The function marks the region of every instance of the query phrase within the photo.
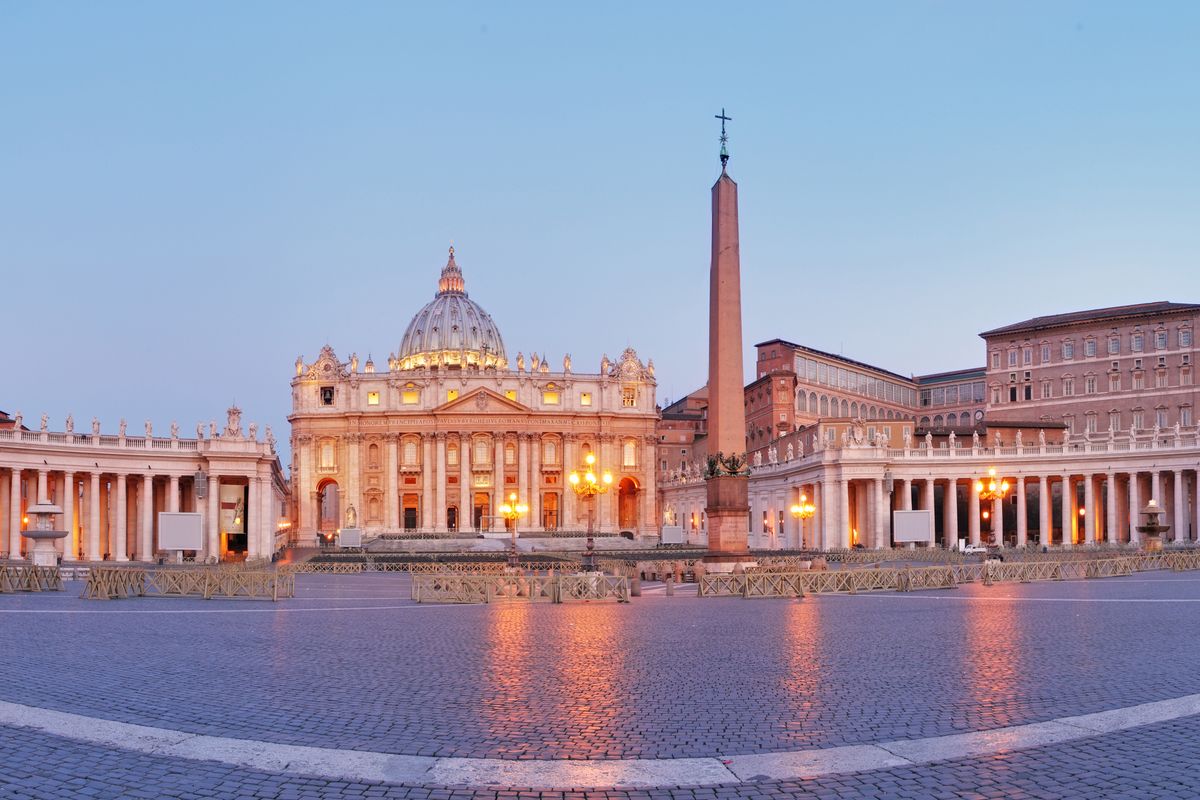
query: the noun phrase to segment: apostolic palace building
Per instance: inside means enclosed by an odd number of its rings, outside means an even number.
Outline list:
[[[639,537],[658,534],[655,471],[657,406],[653,362],[643,364],[631,348],[614,361],[602,357],[599,372],[576,372],[568,355],[552,367],[546,355],[519,353],[511,360],[495,321],[469,295],[452,247],[433,299],[416,313],[384,370],[354,355],[342,362],[327,345],[312,363],[297,358],[292,386],[292,450],[297,532],[302,543],[353,522],[368,537],[392,533],[473,533],[505,529],[495,510],[513,492],[531,509],[519,528],[524,531],[583,530],[586,514],[565,479],[590,451],[613,476],[613,490],[597,498],[596,529],[604,533],[627,532]]]

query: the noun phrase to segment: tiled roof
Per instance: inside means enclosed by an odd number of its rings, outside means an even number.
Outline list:
[[[939,383],[977,378],[983,379],[986,374],[986,367],[983,366],[931,374],[916,376],[915,381],[920,385],[924,385],[934,383]]]
[[[756,348],[775,343],[783,344],[796,350],[823,357],[857,367],[868,369],[878,373],[884,374],[909,383],[913,382],[912,378],[863,362],[857,361],[843,356],[822,351],[782,339],[774,339],[755,344]]]
[[[979,335],[983,337],[1039,330],[1093,321],[1126,319],[1136,317],[1161,315],[1165,313],[1200,310],[1200,305],[1165,301],[1111,307],[1037,317],[1017,323],[983,332]]]

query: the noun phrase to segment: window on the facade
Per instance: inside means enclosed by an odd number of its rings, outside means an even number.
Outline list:
[[[1000,369],[1000,352],[993,352],[991,355],[991,363],[992,369]]]
[[[1118,354],[1120,351],[1120,338],[1115,336],[1108,339],[1108,354]]]
[[[473,463],[481,465],[491,463],[491,451],[488,440],[483,439],[478,439],[474,441]]]
[[[1193,384],[1193,380],[1192,371],[1190,367],[1185,366],[1180,369],[1180,386],[1189,386]]]
[[[1131,335],[1131,350],[1134,352],[1142,352],[1144,349],[1144,335],[1139,332]]]
[[[324,469],[330,469],[334,468],[336,464],[335,459],[335,448],[333,442],[322,442],[320,449],[320,467]]]
[[[1131,427],[1136,430],[1144,428],[1144,415],[1142,410],[1134,410],[1132,414],[1132,420]]]
[[[1183,426],[1192,426],[1192,410],[1190,406],[1180,406],[1179,413],[1180,424]]]
[[[450,466],[457,466],[459,463],[459,450],[457,445],[450,445],[447,450],[447,464]]]
[[[1095,376],[1087,376],[1085,379],[1085,394],[1095,394],[1097,391],[1097,382]]]
[[[1109,413],[1109,429],[1114,432],[1120,430],[1120,411],[1113,411]]]
[[[369,391],[367,394],[367,404],[370,406],[378,406],[380,401],[380,396],[378,391]]]
[[[1064,360],[1069,359],[1073,359],[1074,349],[1073,342],[1067,341],[1062,343],[1062,357]]]
[[[1167,332],[1164,330],[1155,332],[1155,345],[1156,349],[1164,349],[1167,347],[1168,339]]]
[[[1051,348],[1049,344],[1043,344],[1041,347],[1041,363],[1045,364],[1050,362],[1051,358]]]
[[[334,387],[330,386],[324,386],[320,388],[320,399],[323,406],[332,406],[334,403]]]
[[[542,400],[544,405],[559,405],[559,394],[557,391],[547,390],[542,393]]]
[[[1073,378],[1063,378],[1063,396],[1074,396],[1074,383]]]
[[[592,404],[592,394],[589,392],[582,392],[580,395],[580,405],[584,407],[590,407]]]
[[[511,443],[507,443],[505,446],[504,455],[504,463],[509,466],[516,465],[516,449],[515,445]]]
[[[420,390],[407,388],[401,391],[401,400],[403,405],[415,405],[419,403]]]
[[[1095,357],[1097,353],[1096,341],[1093,339],[1089,339],[1085,341],[1085,357]]]
[[[1028,366],[1032,364],[1032,348],[1028,347],[1024,347],[1022,351],[1022,363],[1024,366]]]
[[[1179,347],[1190,347],[1192,344],[1192,333],[1191,329],[1185,329],[1180,330],[1178,334]]]
[[[1155,388],[1166,388],[1168,384],[1166,370],[1157,370],[1155,374]]]
[[[1001,393],[1000,387],[992,387],[992,396],[991,400],[992,404],[997,405],[1000,403]]]
[[[1024,390],[1023,394],[1026,401],[1032,400],[1032,386],[1028,384],[1024,385]]]
[[[1109,374],[1109,392],[1115,392],[1120,390],[1121,379],[1119,374]]]
[[[1094,413],[1088,413],[1086,416],[1086,431],[1089,433],[1097,433],[1097,415]]]
[[[402,463],[406,465],[416,465],[418,462],[418,453],[417,442],[412,439],[404,440],[402,454]]]
[[[548,440],[544,442],[543,451],[543,461],[547,464],[557,464],[557,443],[553,440]]]
[[[1017,351],[1014,349],[1010,349],[1008,352],[1008,367],[1015,367],[1017,364]]]
[[[1041,385],[1042,387],[1041,396],[1044,400],[1052,397],[1052,385],[1050,381],[1043,381]]]
[[[633,440],[627,440],[623,443],[622,454],[622,467],[629,468],[635,467],[637,463],[636,454],[636,442]]]
[[[1164,428],[1168,427],[1168,413],[1166,408],[1160,408],[1156,410],[1156,426],[1159,428]]]
[[[1133,375],[1133,390],[1144,390],[1145,387],[1144,374],[1139,372]]]
[[[622,406],[629,408],[634,407],[636,403],[636,388],[632,386],[624,386],[622,389]]]
[[[368,467],[372,469],[377,469],[379,466],[379,459],[380,449],[378,445],[373,443],[368,446]]]

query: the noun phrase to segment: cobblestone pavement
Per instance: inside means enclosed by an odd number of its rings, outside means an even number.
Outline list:
[[[924,766],[855,773],[807,781],[741,783],[727,786],[671,787],[643,790],[596,789],[565,791],[535,791],[518,789],[464,789],[339,782],[281,776],[214,763],[163,758],[101,748],[18,729],[0,728],[0,796],[3,800],[81,798],[270,798],[274,800],[331,800],[373,798],[409,798],[416,800],[738,800],[742,798],[819,798],[825,800],[859,798],[933,800],[1001,798],[1016,800],[1093,800],[1149,798],[1194,798],[1200,795],[1200,718],[1191,717],[1073,742],[984,758],[961,759]]]
[[[1189,574],[1154,573],[1121,579],[981,587],[907,595],[821,596],[798,601],[642,597],[632,604],[444,606],[411,605],[406,575],[298,576],[298,599],[279,603],[152,599],[99,602],[78,600],[79,583],[63,595],[0,595],[0,699],[121,721],[235,738],[418,755],[514,758],[664,758],[766,752],[931,736],[1039,721],[1200,692],[1200,580]]]

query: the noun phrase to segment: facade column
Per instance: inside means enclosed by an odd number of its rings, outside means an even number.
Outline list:
[[[1028,536],[1027,513],[1027,501],[1025,479],[1021,474],[1016,477],[1017,499],[1016,547],[1021,548],[1026,547]]]
[[[1185,501],[1186,497],[1183,470],[1177,467],[1174,471],[1174,499],[1173,529],[1175,543],[1181,543],[1187,539],[1187,523],[1185,511]]]
[[[979,493],[976,489],[974,483],[971,483],[969,487],[969,517],[968,521],[969,541],[970,545],[979,545],[981,541],[981,509]]]
[[[837,544],[839,548],[846,549],[850,548],[850,523],[849,500],[849,481],[845,478],[841,478],[838,483],[839,522]]]
[[[434,434],[435,438],[435,463],[436,467],[435,492],[435,530],[443,532],[448,531],[447,510],[447,490],[448,482],[447,478],[446,439],[446,432],[439,431]]]
[[[97,561],[103,557],[100,545],[100,537],[101,519],[100,512],[101,478],[100,473],[90,473],[89,498],[89,514],[87,556],[88,560]]]
[[[48,485],[48,469],[42,469],[37,471],[37,486],[36,503],[45,503],[49,502]]]
[[[304,531],[311,530],[314,537],[313,544],[317,544],[316,537],[319,526],[318,521],[313,514],[313,509],[309,499],[315,485],[312,473],[312,436],[303,435],[296,437],[299,465],[299,478],[292,483],[297,496],[293,498],[296,509],[297,519],[293,521],[297,535],[302,535]],[[213,494],[210,486],[209,493]],[[207,555],[212,556],[211,552]]]
[[[901,499],[900,510],[913,510],[912,497],[912,491],[911,480],[906,478],[900,479],[901,493]]]
[[[142,487],[139,493],[139,503],[141,511],[141,534],[138,549],[138,555],[141,561],[150,562],[154,561],[153,534],[153,510],[154,506],[153,475],[145,474],[142,481]],[[178,493],[178,478],[173,476],[172,481],[175,486],[177,499]]]
[[[517,490],[519,502],[524,502],[530,509],[529,516],[523,520],[518,520],[518,525],[528,528],[532,526],[534,521],[532,500],[529,490],[529,466],[530,435],[521,431],[518,435],[517,458],[517,475],[518,483]]]
[[[884,549],[891,545],[887,540],[888,533],[887,522],[888,515],[885,505],[885,493],[883,489],[883,477],[878,477],[872,481],[874,517],[874,539],[873,544],[876,549]],[[802,527],[804,521],[799,521]]]
[[[180,477],[176,474],[171,474],[169,480],[167,510],[172,513],[176,513],[180,511],[181,504],[180,491]],[[149,496],[153,498],[152,491]]]
[[[426,530],[432,529],[435,523],[434,509],[435,503],[434,488],[435,479],[433,469],[433,438],[431,434],[423,434],[422,439],[422,527]]]
[[[818,550],[829,550],[833,541],[834,521],[836,514],[832,506],[832,493],[829,488],[827,479],[819,482],[816,486],[817,523],[818,540],[815,544]]]
[[[1151,480],[1149,492],[1150,499],[1154,500],[1160,511],[1165,512],[1162,489],[1161,473],[1158,470],[1151,472]]]
[[[127,537],[128,533],[127,516],[127,505],[128,501],[127,488],[127,476],[123,474],[117,474],[116,519],[114,529],[110,535],[110,549],[115,560],[119,562],[128,561],[127,550]]]
[[[530,509],[530,526],[533,530],[540,531],[544,529],[544,522],[542,514],[542,480],[541,461],[543,449],[542,437],[538,434],[532,434],[530,438],[530,459],[531,463],[530,476],[530,494],[528,502]],[[562,508],[560,503],[558,512],[561,518]]]
[[[64,489],[62,506],[64,510],[63,524],[68,535],[63,541],[63,561],[76,561],[79,548],[76,526],[76,502],[78,498],[78,490],[73,472],[64,472]]]
[[[617,494],[617,488],[614,483],[609,492],[595,496],[592,502],[596,502],[596,524],[597,532],[611,532],[613,523],[610,505],[611,500]],[[613,471],[614,458],[612,458],[611,435],[606,434],[599,436],[597,458],[600,475],[605,469]],[[761,521],[758,521],[758,528],[761,528]],[[750,528],[755,529],[753,523]]]
[[[400,527],[399,518],[398,452],[398,441],[397,434],[388,434],[387,441],[387,469],[386,484],[387,490],[386,507],[386,526],[388,530],[396,530]]]
[[[250,476],[248,480],[248,494],[246,518],[244,522],[244,528],[247,533],[247,558],[253,560],[261,557],[261,528],[260,511],[261,507],[260,498],[260,479],[256,476]]]
[[[1106,541],[1110,544],[1118,543],[1117,522],[1117,486],[1115,474],[1111,471],[1106,474],[1105,482],[1106,500],[1106,511],[1105,534]]]
[[[208,520],[206,558],[211,561],[220,561],[220,520],[219,507],[220,481],[218,475],[210,474],[208,478],[207,510]],[[311,517],[315,526],[317,518]]]
[[[1047,547],[1053,544],[1052,529],[1052,496],[1050,491],[1049,476],[1042,474],[1039,479],[1039,536],[1041,545]]]
[[[459,447],[460,485],[460,504],[458,518],[458,531],[473,531],[473,498],[471,460],[474,454],[470,435],[460,432]]]
[[[655,477],[657,469],[657,439],[651,434],[643,441],[643,453],[640,466],[644,479],[641,490],[646,499],[647,513],[642,524],[644,528],[649,523],[649,535],[656,535],[660,533],[663,522],[657,504],[657,491]],[[797,541],[801,540],[802,522],[797,527]]]
[[[946,549],[953,549],[957,547],[959,530],[958,515],[958,504],[957,487],[958,483],[956,478],[949,478],[946,488],[944,518],[945,522],[943,536]]]
[[[1140,522],[1140,498],[1139,475],[1136,471],[1129,474],[1128,490],[1129,508],[1129,543],[1140,546],[1140,534],[1136,529]]]
[[[1200,541],[1200,469],[1196,470],[1195,492],[1193,495],[1193,512],[1195,520],[1193,527],[1193,536],[1196,541]]]
[[[364,527],[367,516],[363,501],[361,486],[362,469],[361,464],[361,449],[362,435],[356,432],[347,434],[348,467],[345,494],[342,498],[341,519],[337,522],[340,526],[345,519],[347,507],[353,506],[356,514],[356,525],[360,528]]]
[[[498,514],[498,506],[504,502],[507,495],[505,479],[506,472],[505,455],[505,447],[506,439],[503,433],[494,435],[493,446],[493,479],[494,491],[492,495],[490,508],[484,513],[494,518],[488,521],[488,528],[494,530],[497,522],[495,518]],[[503,523],[497,530],[504,530]]]
[[[1091,545],[1096,544],[1097,534],[1097,513],[1095,493],[1095,477],[1092,473],[1084,476],[1085,514],[1085,523],[1084,544]]]
[[[1062,505],[1061,512],[1062,538],[1062,548],[1069,549],[1074,545],[1074,507],[1075,497],[1070,475],[1065,473],[1062,477]]]
[[[575,435],[568,433],[563,436],[562,505],[560,512],[560,529],[579,529],[577,503],[578,499],[567,479],[571,471],[579,468],[581,460],[578,453],[578,445]],[[700,532],[699,523],[697,523],[697,536]]]
[[[1003,501],[998,498],[992,501],[991,518],[993,542],[988,543],[998,546],[1003,546],[1004,538],[1004,514]]]
[[[931,477],[925,479],[923,495],[922,508],[931,512],[931,525],[927,546],[931,548],[936,545],[936,527],[935,523],[936,519],[935,506],[935,480]]]
[[[11,472],[10,497],[9,517],[10,516],[8,553],[10,559],[19,559],[21,555],[21,532],[22,510],[21,506],[22,498],[21,486],[22,480],[21,469],[15,466]]]

